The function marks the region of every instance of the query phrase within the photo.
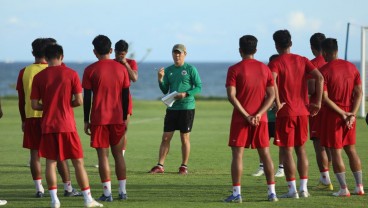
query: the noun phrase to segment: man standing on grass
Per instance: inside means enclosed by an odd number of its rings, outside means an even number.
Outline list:
[[[300,187],[299,189],[301,197],[310,197],[307,187],[308,177],[308,160],[304,144],[308,138],[308,115],[315,116],[320,109],[322,96],[323,78],[321,74],[311,62],[307,58],[291,53],[290,50],[292,45],[290,32],[286,30],[279,30],[274,33],[273,37],[276,49],[280,56],[273,60],[269,65],[274,77],[276,84],[275,90],[276,94],[276,105],[278,110],[276,120],[276,134],[274,144],[280,147],[280,151],[284,165],[284,170],[289,189],[287,193],[279,197],[282,198],[300,198],[296,186],[296,169],[298,170],[300,179]],[[316,81],[316,99],[315,103],[310,103],[308,112],[308,105],[307,74],[311,75]],[[298,159],[296,168],[293,156],[294,147]]]
[[[16,88],[18,92],[19,104],[19,110],[22,122],[22,131],[24,132],[23,139],[23,147],[29,149],[30,149],[30,167],[32,176],[36,189],[36,198],[42,198],[44,195],[44,189],[42,183],[42,177],[41,164],[39,154],[39,147],[42,133],[41,129],[42,111],[32,109],[30,99],[32,83],[35,75],[45,69],[48,65],[45,59],[45,48],[49,45],[56,44],[56,40],[52,38],[37,38],[32,43],[32,54],[35,58],[35,62],[21,70],[18,77]],[[71,182],[69,169],[67,161],[59,161],[57,164],[58,171],[63,180],[64,186],[64,196],[82,196],[82,193],[73,189]]]
[[[254,55],[257,49],[257,38],[251,35],[245,35],[239,39],[239,52],[242,58],[242,61],[232,66],[228,70],[226,83],[227,91],[227,95],[230,102],[234,106],[230,128],[229,145],[232,150],[232,155],[231,172],[233,187],[233,193],[224,202],[242,203],[241,188],[241,178],[243,170],[243,158],[244,149],[250,147],[257,148],[258,154],[264,165],[264,170],[268,187],[268,201],[278,201],[275,190],[274,169],[273,163],[269,151],[269,141],[267,117],[266,112],[274,101],[275,94],[273,77],[269,68],[264,64],[254,59]]]
[[[323,97],[324,102],[326,106],[323,122],[323,128],[326,133],[322,137],[321,144],[331,150],[332,159],[332,163],[335,175],[340,185],[340,190],[332,195],[339,197],[345,197],[350,195],[345,178],[345,167],[342,156],[342,148],[345,151],[349,159],[349,164],[354,176],[356,184],[354,194],[360,195],[364,195],[364,190],[362,180],[363,179],[362,172],[361,162],[355,148],[356,138],[356,114],[359,108],[362,97],[362,89],[361,80],[359,72],[353,64],[344,60],[338,59],[338,45],[336,39],[328,38],[322,42],[323,56],[328,63],[321,69],[325,82]]]
[[[83,104],[82,94],[82,90],[79,78],[75,71],[62,65],[63,55],[63,48],[59,45],[56,44],[47,46],[45,50],[45,55],[48,65],[48,67],[37,74],[34,78],[32,86],[32,91],[30,95],[31,101],[31,105],[34,110],[43,111],[42,124],[42,136],[40,144],[39,153],[40,157],[46,158],[46,177],[49,191],[51,198],[51,207],[56,208],[60,207],[60,201],[57,195],[57,187],[56,166],[57,160],[63,161],[67,159],[71,159],[74,167],[77,180],[83,194],[85,207],[103,207],[103,205],[97,202],[92,198],[88,180],[88,176],[84,167],[83,152],[79,136],[77,132],[74,116],[73,107],[77,107]]]
[[[324,131],[321,127],[323,122],[322,119],[323,117],[324,105],[322,105],[320,110],[316,116],[309,116],[310,132],[310,138],[313,142],[314,147],[315,151],[317,164],[320,172],[319,182],[315,188],[314,186],[314,190],[333,190],[333,186],[330,179],[329,172],[329,168],[331,164],[331,154],[329,150],[321,145],[320,138]],[[311,36],[310,40],[310,44],[311,50],[315,58],[310,61],[317,69],[321,69],[327,62],[323,59],[321,45],[326,38],[324,34],[320,33],[316,33]],[[308,79],[308,91],[310,95],[309,99],[311,103],[315,103],[317,99],[315,91],[315,79]]]
[[[98,200],[112,202],[113,200],[111,187],[110,168],[108,156],[110,146],[115,164],[115,171],[119,185],[119,200],[127,200],[126,183],[126,167],[124,158],[122,154],[123,138],[126,131],[126,127],[125,122],[127,118],[129,95],[129,78],[127,70],[123,65],[109,58],[112,51],[110,39],[107,36],[99,35],[93,39],[94,50],[93,51],[98,61],[88,66],[84,71],[82,85],[84,89],[84,130],[87,135],[91,135],[91,147],[95,148],[97,152],[99,163],[99,171],[100,177],[103,187],[103,193]],[[91,96],[93,92],[92,110],[91,107]],[[88,119],[91,113],[91,120]]]
[[[167,107],[164,124],[164,132],[162,136],[162,140],[159,151],[159,157],[158,164],[148,172],[153,174],[160,173],[164,173],[164,162],[170,148],[170,143],[175,131],[176,130],[180,130],[180,135],[182,146],[182,162],[178,172],[180,174],[188,174],[187,166],[190,152],[190,131],[191,133],[195,112],[195,95],[201,92],[202,85],[201,80],[196,68],[185,62],[186,53],[186,47],[181,44],[175,44],[172,50],[172,55],[174,64],[166,68],[159,69],[158,74],[158,80],[160,89],[165,94],[176,91],[178,93],[175,98],[176,100],[171,107]]]

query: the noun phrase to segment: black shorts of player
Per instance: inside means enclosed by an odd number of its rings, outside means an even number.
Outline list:
[[[268,128],[269,138],[273,137],[274,139],[275,135],[275,122],[268,122]]]
[[[186,133],[191,132],[194,119],[195,111],[194,109],[190,110],[171,110],[167,109],[166,112],[164,124],[164,132],[171,132],[176,130],[180,130],[181,133]]]

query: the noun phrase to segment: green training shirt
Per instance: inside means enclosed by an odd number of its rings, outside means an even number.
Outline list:
[[[180,93],[185,92],[189,95],[182,99],[175,101],[172,107],[168,107],[168,109],[173,110],[186,110],[195,109],[195,100],[194,95],[195,95],[201,92],[202,85],[200,77],[196,68],[190,64],[184,63],[182,66],[178,67],[174,65],[168,66],[170,67],[165,68],[165,73],[162,82],[159,82],[159,86],[161,90],[164,94],[170,93],[176,91]]]

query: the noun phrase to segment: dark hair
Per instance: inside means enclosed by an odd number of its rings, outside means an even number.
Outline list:
[[[321,45],[322,49],[325,53],[330,54],[335,52],[338,51],[338,47],[337,40],[333,38],[328,38],[324,40]]]
[[[92,43],[94,46],[95,51],[100,55],[105,55],[109,53],[111,48],[111,43],[110,39],[106,36],[102,35],[97,35],[99,36],[96,36],[92,42]]]
[[[276,58],[279,57],[279,54],[274,54],[269,57],[269,62],[270,62]]]
[[[251,54],[255,54],[257,47],[257,43],[258,41],[256,37],[251,35],[243,35],[239,40],[239,45],[240,49],[243,53],[247,55]]]
[[[282,49],[286,49],[290,47],[291,45],[291,36],[288,30],[277,30],[273,35],[273,39],[277,47],[281,48]]]
[[[324,34],[322,33],[316,33],[312,35],[310,39],[310,44],[313,49],[319,51],[319,53],[322,49],[321,48],[321,44],[326,38]]]
[[[45,56],[44,53],[45,45],[43,39],[44,38],[39,38],[35,39],[32,43],[32,51],[33,55],[37,58],[43,58]]]
[[[48,45],[45,50],[45,56],[47,60],[55,59],[59,59],[63,54],[63,50],[62,46],[61,46],[57,44],[50,44],[52,45]]]
[[[124,40],[119,40],[119,41],[115,43],[115,51],[122,52],[124,51],[127,52],[129,47],[128,43]]]

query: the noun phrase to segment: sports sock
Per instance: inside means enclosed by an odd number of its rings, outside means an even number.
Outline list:
[[[233,196],[236,196],[241,195],[241,188],[240,184],[233,184]]]
[[[90,189],[90,187],[85,187],[87,188],[83,188],[81,189],[83,194],[84,200],[85,202],[89,203],[93,201],[92,195]]]
[[[284,169],[284,168],[283,164],[279,164],[278,168],[280,169]]]
[[[356,186],[358,187],[363,184],[362,181],[362,171],[355,171],[357,172],[353,172],[354,178],[355,178]]]
[[[60,202],[57,196],[57,187],[49,187],[49,193],[51,198],[51,202],[54,203],[60,203]]]
[[[119,184],[119,194],[124,193],[122,194],[126,194],[126,179],[122,180],[118,180]]]
[[[271,193],[276,194],[275,189],[275,183],[273,182],[269,183],[268,184],[268,195],[273,194]]]
[[[347,187],[346,183],[345,172],[340,172],[342,173],[335,173],[335,175],[340,185],[341,190],[342,189],[346,189]]]
[[[126,150],[122,150],[122,154],[124,157],[125,153]]]
[[[39,179],[34,180],[35,187],[37,192],[41,192],[44,193],[44,188],[42,184],[42,179],[41,178]]]
[[[327,169],[323,170],[325,171],[320,172],[320,180],[323,184],[327,185],[332,183],[331,182],[329,174],[329,170]]]
[[[308,178],[306,177],[301,177],[300,180],[300,187],[299,191],[302,192],[308,192],[307,184],[308,182]]]
[[[292,178],[287,180],[289,193],[290,193],[292,194],[297,192],[296,185],[296,183],[295,178]]]
[[[71,184],[71,181],[67,181],[65,182],[64,183],[64,190],[70,192],[74,191],[73,190],[73,188]]]
[[[105,196],[110,196],[111,194],[111,181],[109,180],[107,180],[102,183],[103,187],[103,192]]]
[[[157,167],[158,166],[164,167],[165,166],[159,163],[157,163]]]
[[[263,169],[264,165],[263,167],[263,163],[259,163],[259,168],[262,169]]]

